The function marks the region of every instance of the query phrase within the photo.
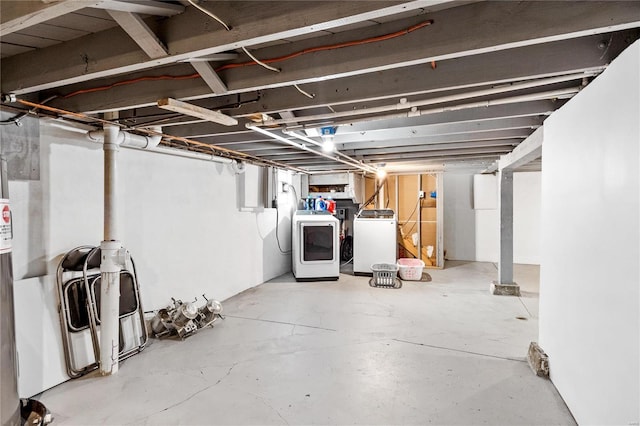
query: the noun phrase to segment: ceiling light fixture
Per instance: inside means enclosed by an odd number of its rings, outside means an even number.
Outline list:
[[[172,98],[164,98],[157,101],[157,105],[159,108],[203,119],[209,121],[227,126],[237,125],[238,121],[234,118],[220,112],[200,107],[199,106],[176,100]]]
[[[336,132],[336,127],[322,127],[320,130],[322,142],[322,148],[324,152],[333,152],[335,149],[334,136]]]

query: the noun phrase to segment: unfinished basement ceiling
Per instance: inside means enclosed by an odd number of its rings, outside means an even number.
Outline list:
[[[107,111],[118,111],[118,122],[128,130],[144,132],[147,126],[162,126],[162,144],[301,171],[373,170],[384,164],[389,171],[409,171],[459,167],[486,168],[527,138],[545,119],[606,68],[608,63],[640,36],[640,1],[577,2],[361,1],[133,1],[105,0],[1,1],[1,93],[17,95],[18,101],[3,101],[3,109],[19,112],[40,103],[39,114],[101,126],[91,119]],[[238,124],[227,126],[158,107],[157,101],[166,97],[234,117]],[[321,131],[333,133],[334,153],[322,153]],[[255,63],[254,58],[268,64],[274,71]],[[66,113],[82,113],[90,118]]]

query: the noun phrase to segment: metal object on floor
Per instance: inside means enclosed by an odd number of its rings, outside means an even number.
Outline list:
[[[58,298],[63,347],[64,349],[67,372],[70,378],[80,377],[98,368],[100,361],[100,346],[99,333],[100,325],[101,275],[100,271],[101,253],[100,247],[88,246],[80,246],[67,253],[58,264],[57,275]],[[147,332],[134,262],[129,255],[125,267],[120,271],[119,326],[120,342],[118,359],[123,360],[143,350],[147,341]]]
[[[202,329],[213,325],[218,318],[225,319],[222,315],[222,306],[219,301],[212,299],[207,299],[204,294],[203,296],[206,301],[204,305],[198,308],[194,302],[184,302],[172,298],[172,305],[158,311],[151,321],[151,328],[155,336],[159,338],[175,335],[182,339],[192,335]]]
[[[21,399],[21,414],[22,424],[26,426],[44,426],[53,422],[53,418],[51,412],[41,402],[34,399]]]

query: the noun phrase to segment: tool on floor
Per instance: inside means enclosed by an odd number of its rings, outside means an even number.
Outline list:
[[[222,306],[220,302],[214,299],[208,299],[203,293],[203,298],[207,301],[204,305],[198,308],[194,302],[184,302],[172,298],[172,304],[167,307],[158,311],[151,321],[151,328],[155,336],[159,338],[175,335],[183,339],[194,334],[202,329],[213,325],[218,318],[225,319],[222,315]]]

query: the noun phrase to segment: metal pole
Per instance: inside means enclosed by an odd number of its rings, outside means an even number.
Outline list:
[[[499,187],[500,195],[499,199],[500,215],[500,255],[498,273],[498,282],[501,284],[513,284],[513,188],[513,170],[503,169],[499,174]]]
[[[118,239],[117,199],[117,170],[118,138],[118,127],[111,124],[104,124],[104,143],[103,147],[104,155],[104,239],[101,243],[101,263],[100,268],[101,274],[100,329],[100,371],[102,375],[109,375],[117,373],[118,369],[119,345],[119,308],[120,286],[120,270],[123,263],[122,258],[121,243]]]
[[[20,426],[20,402],[17,387],[17,356],[15,338],[13,288],[11,216],[9,205],[7,163],[4,158],[0,156],[0,296],[0,305],[1,309],[0,324],[0,425]]]

